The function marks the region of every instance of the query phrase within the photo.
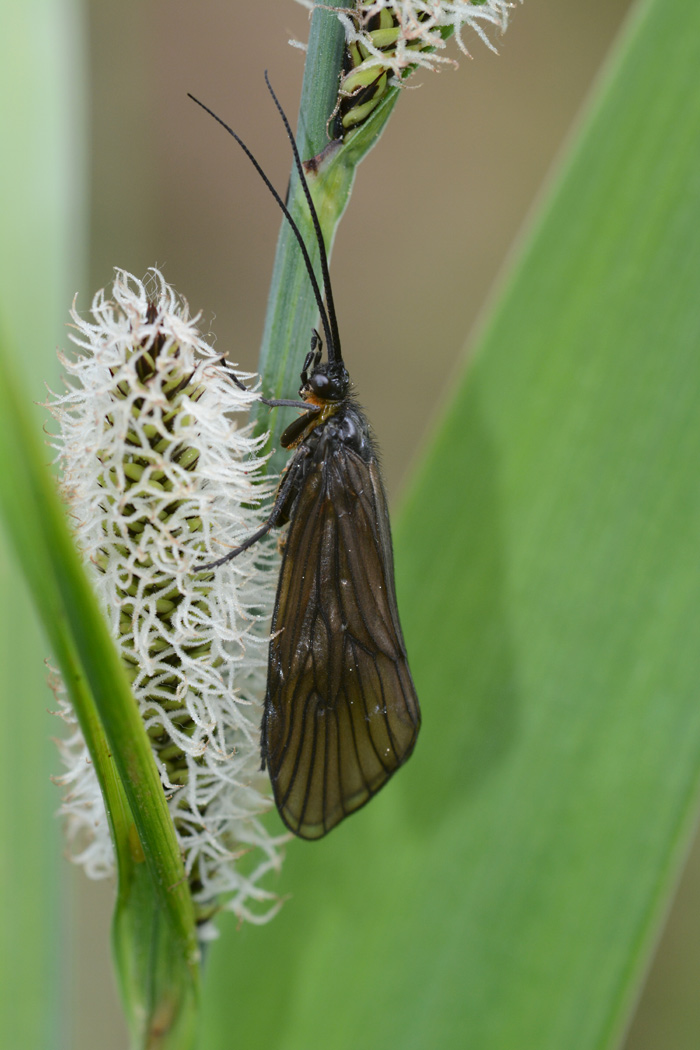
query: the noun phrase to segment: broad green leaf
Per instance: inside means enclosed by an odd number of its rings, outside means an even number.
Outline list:
[[[476,1047],[480,1050],[590,1050],[614,1046],[627,1016],[696,813],[700,764],[700,607],[698,450],[700,446],[700,311],[698,305],[700,202],[700,10],[678,0],[647,0],[631,20],[568,159],[475,350],[475,358],[423,460],[395,530],[399,600],[425,722],[413,759],[371,806],[319,844],[292,843],[279,889],[292,895],[279,918],[263,930],[230,931],[211,949],[205,1050],[240,1045],[282,1048]]]

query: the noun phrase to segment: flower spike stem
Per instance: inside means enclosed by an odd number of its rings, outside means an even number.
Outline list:
[[[302,160],[317,159],[313,171],[306,172],[329,255],[337,227],[348,202],[357,165],[380,137],[398,96],[398,88],[391,88],[366,122],[342,141],[331,144],[327,130],[336,105],[343,56],[344,31],[336,13],[319,7],[313,10],[301,98],[297,137]],[[317,309],[312,289],[294,236],[285,220],[280,230],[260,355],[260,368],[266,397],[289,397],[297,392],[301,364],[308,349],[311,331],[316,323]],[[318,251],[306,202],[294,168],[290,178],[289,209],[305,240],[312,260],[318,272]],[[270,471],[279,471],[287,457],[279,451],[279,435],[293,416],[286,410],[279,410],[272,419],[264,405],[257,410],[258,432],[271,428],[270,447],[276,450],[270,462]],[[353,0],[342,0],[335,8],[354,8]]]

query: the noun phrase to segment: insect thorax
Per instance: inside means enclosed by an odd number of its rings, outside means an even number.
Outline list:
[[[324,419],[319,421],[307,435],[303,442],[312,454],[315,461],[320,462],[327,456],[342,451],[353,451],[366,462],[375,457],[368,423],[361,410],[353,401],[347,399],[334,407],[334,411]]]

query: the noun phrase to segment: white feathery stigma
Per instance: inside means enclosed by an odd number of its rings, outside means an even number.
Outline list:
[[[388,69],[397,82],[411,68],[439,69],[443,64],[458,65],[443,53],[447,45],[447,37],[453,33],[461,52],[470,55],[462,35],[465,29],[473,30],[490,50],[496,50],[485,29],[490,25],[503,32],[507,29],[510,8],[516,5],[508,0],[358,0],[352,8],[334,8],[332,2],[327,4],[313,0],[297,0],[301,5],[311,10],[317,7],[335,11],[344,26],[347,46],[360,45],[364,54],[363,68],[379,67]],[[387,19],[395,28],[393,36],[386,27]],[[378,32],[378,19],[384,12],[384,19]]]
[[[267,777],[260,772],[260,730],[271,610],[274,598],[276,549],[263,541],[218,570],[199,573],[196,567],[216,559],[256,530],[265,518],[261,506],[274,486],[262,473],[264,436],[255,437],[245,419],[257,393],[236,387],[221,356],[201,337],[186,304],[154,268],[145,283],[118,269],[109,298],[102,291],[94,297],[89,321],[72,310],[78,356],[61,356],[69,392],[52,398],[49,407],[61,429],[56,438],[64,493],[74,522],[77,542],[126,668],[151,742],[182,850],[204,937],[213,935],[206,918],[221,905],[249,921],[262,922],[278,909],[278,898],[260,882],[271,869],[279,869],[282,838],[271,838],[259,818],[271,805]],[[67,771],[59,780],[68,790],[62,807],[75,859],[93,879],[112,874],[114,858],[102,799],[89,755],[63,687],[57,684],[60,708],[71,732],[59,746]]]

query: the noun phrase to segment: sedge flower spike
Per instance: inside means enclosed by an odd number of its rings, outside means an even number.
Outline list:
[[[338,8],[311,0],[297,0],[312,11],[317,8],[335,12],[345,30],[345,54],[334,115],[336,119],[335,134],[341,139],[366,121],[391,88],[403,86],[410,75],[420,68],[436,71],[447,65],[455,67],[459,64],[445,53],[449,37],[454,36],[461,51],[469,56],[464,37],[465,30],[472,30],[492,51],[496,50],[486,31],[491,26],[505,33],[512,3],[507,0],[357,0],[351,7]]]
[[[259,527],[264,516],[259,506],[273,485],[262,475],[264,435],[257,438],[241,419],[258,395],[235,385],[220,355],[202,339],[186,305],[154,269],[146,284],[119,270],[109,298],[101,291],[93,300],[90,321],[72,311],[78,357],[60,357],[68,378],[68,392],[48,405],[60,428],[56,441],[62,473],[62,487],[75,523],[76,538],[126,668],[150,740],[181,848],[203,936],[212,935],[205,920],[222,905],[248,921],[261,922],[277,910],[278,898],[260,883],[266,873],[279,867],[281,839],[269,836],[259,817],[271,807],[267,779],[260,771],[260,727],[275,573],[268,571],[278,557],[274,546],[262,544],[242,554],[223,571],[196,572]],[[67,771],[59,780],[69,789],[63,804],[74,858],[95,879],[113,873],[114,859],[102,798],[83,738],[60,683],[57,687],[62,714],[72,731],[59,745]]]
[[[434,70],[446,63],[456,65],[455,61],[443,54],[448,36],[453,34],[461,51],[469,56],[463,33],[469,28],[492,50],[496,50],[484,27],[492,26],[503,32],[507,29],[509,12],[514,5],[510,0],[358,0],[353,7],[334,9],[344,27],[348,49],[360,51],[364,69],[384,67],[399,81],[408,71],[418,67]],[[311,10],[318,7],[334,11],[333,5],[313,0],[297,0]]]

